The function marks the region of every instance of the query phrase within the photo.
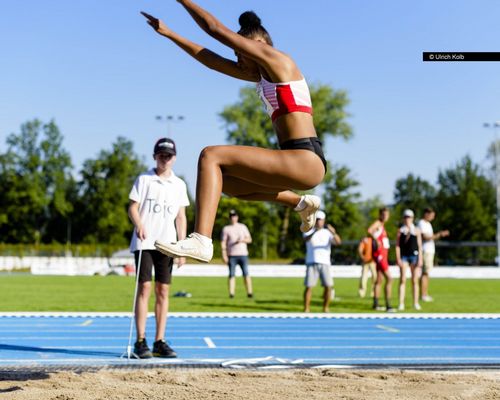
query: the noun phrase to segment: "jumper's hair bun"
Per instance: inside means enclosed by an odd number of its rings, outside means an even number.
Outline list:
[[[245,11],[239,18],[239,23],[242,29],[251,28],[255,28],[261,26],[261,19],[252,11]]]

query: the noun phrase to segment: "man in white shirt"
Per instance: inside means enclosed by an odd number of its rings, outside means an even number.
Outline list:
[[[449,236],[449,230],[444,230],[434,234],[431,222],[435,219],[435,211],[430,208],[425,208],[423,218],[419,221],[418,226],[422,234],[423,266],[422,275],[420,280],[421,294],[421,300],[425,302],[430,302],[434,299],[429,295],[428,290],[430,275],[430,273],[434,266],[435,246],[434,241],[445,237]]]
[[[322,211],[316,212],[316,223],[314,228],[303,235],[304,240],[306,244],[306,276],[304,282],[305,287],[304,296],[304,312],[310,312],[310,306],[312,294],[312,288],[315,287],[319,278],[321,279],[321,283],[324,288],[323,299],[323,312],[329,312],[329,306],[331,298],[334,297],[333,284],[333,279],[330,272],[331,262],[331,246],[334,244],[341,244],[341,239],[332,225],[328,224],[325,229],[325,222],[326,214]]]
[[[228,285],[230,298],[234,298],[236,283],[235,274],[236,266],[239,265],[243,276],[248,299],[253,297],[252,281],[248,269],[248,249],[247,245],[252,242],[252,237],[246,225],[239,222],[239,215],[234,209],[229,212],[230,224],[223,228],[221,236],[221,248],[223,261],[229,266],[229,272]]]
[[[135,315],[137,334],[137,340],[134,347],[134,353],[141,358],[161,357],[168,358],[176,357],[175,351],[168,346],[164,340],[168,309],[168,299],[172,273],[173,259],[156,250],[154,244],[157,239],[162,239],[171,242],[185,238],[187,229],[187,223],[185,207],[189,205],[186,184],[174,174],[172,167],[176,159],[176,145],[170,138],[162,138],[157,141],[154,147],[153,157],[156,162],[156,167],[138,176],[130,193],[129,216],[135,227],[131,242],[130,249],[135,255],[136,265],[136,270],[140,270],[138,291]],[[152,270],[153,264],[155,269],[155,308],[156,332],[152,353],[149,348],[146,341],[146,327],[149,299],[152,288]],[[179,257],[178,262],[179,267],[185,263],[185,259]],[[141,265],[138,265],[140,250],[142,250]]]

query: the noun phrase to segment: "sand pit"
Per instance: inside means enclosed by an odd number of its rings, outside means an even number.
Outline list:
[[[455,399],[476,399],[487,400],[500,399],[500,371],[466,371],[454,372],[379,370],[354,370],[306,369],[279,371],[234,370],[218,369],[149,369],[145,370],[103,370],[95,372],[19,372],[0,375],[0,398],[19,400],[45,399],[50,400],[81,400],[100,399],[104,400],[185,399],[240,399],[244,400],[285,399],[365,399],[376,400],[399,399]]]

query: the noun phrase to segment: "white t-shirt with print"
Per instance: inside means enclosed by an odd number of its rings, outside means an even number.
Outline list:
[[[139,203],[139,212],[142,223],[145,229],[146,239],[139,244],[135,228],[132,237],[130,247],[131,252],[141,249],[146,250],[155,250],[154,242],[157,240],[168,243],[177,241],[177,233],[175,227],[175,219],[181,207],[189,206],[189,202],[186,184],[172,172],[169,178],[162,178],[156,174],[155,170],[152,169],[138,176],[129,195],[129,200]]]
[[[434,240],[426,240],[425,241],[424,236],[430,236],[432,237],[434,235],[433,228],[430,222],[425,220],[426,219],[421,219],[418,223],[418,227],[421,231],[422,235],[422,251],[426,253],[435,253],[435,245]]]
[[[302,236],[306,237],[312,234],[312,236],[306,243],[306,264],[312,264],[314,263],[331,265],[331,245],[333,244],[334,236],[328,229],[324,228],[315,231],[315,228],[314,228]]]

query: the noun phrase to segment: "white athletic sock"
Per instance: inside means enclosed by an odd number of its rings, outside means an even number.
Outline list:
[[[293,209],[296,211],[302,211],[307,205],[305,201],[305,195],[303,196],[301,196],[301,198],[299,202],[295,208]]]
[[[212,243],[212,239],[209,237],[202,235],[198,233],[194,232],[192,235],[196,237],[204,246],[210,246]]]

